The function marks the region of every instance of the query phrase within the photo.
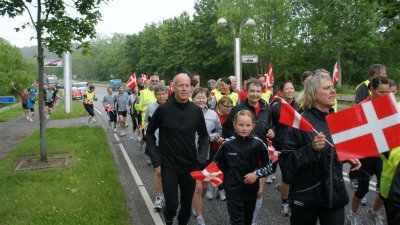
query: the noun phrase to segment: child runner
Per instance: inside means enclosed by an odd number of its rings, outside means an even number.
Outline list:
[[[83,98],[84,96],[83,104],[85,109],[88,113],[90,115],[87,122],[87,126],[90,126],[90,124],[94,116],[94,110],[93,101],[97,101],[97,99],[95,96],[95,91],[94,93],[95,87],[96,86],[90,85],[89,88],[89,90],[85,92]]]
[[[114,98],[113,89],[111,87],[107,88],[107,94],[105,95],[102,102],[103,106],[105,109],[109,117],[109,124],[112,129],[113,127],[113,132],[116,133],[117,117],[114,105]]]
[[[223,142],[214,159],[215,162],[224,174],[224,186],[226,193],[226,199],[231,225],[251,225],[260,183],[258,178],[267,176],[272,173],[271,161],[270,161],[265,143],[260,139],[251,134],[255,126],[255,115],[248,110],[240,110],[234,117],[233,123],[236,134],[232,137],[227,139]]]
[[[126,124],[125,124],[127,113],[128,108],[129,108],[128,104],[129,98],[128,94],[125,91],[125,89],[123,85],[120,85],[118,88],[119,93],[115,95],[114,100],[114,101],[116,104],[116,106],[119,118],[120,132],[120,137],[122,137],[126,135],[125,128],[126,130]]]

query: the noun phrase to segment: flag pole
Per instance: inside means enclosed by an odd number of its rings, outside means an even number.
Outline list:
[[[325,138],[324,137],[325,142],[326,142],[332,147],[334,147],[334,145]],[[315,129],[314,127],[313,130],[318,136],[319,134],[320,133],[316,130]]]

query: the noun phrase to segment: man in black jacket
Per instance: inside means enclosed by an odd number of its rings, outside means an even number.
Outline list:
[[[178,216],[178,224],[187,224],[190,218],[192,198],[194,193],[195,185],[195,180],[190,176],[190,172],[194,170],[198,170],[204,167],[208,153],[208,134],[203,113],[199,107],[188,100],[190,91],[190,80],[187,74],[179,74],[174,77],[173,83],[174,93],[171,97],[168,102],[158,107],[154,113],[147,130],[147,142],[146,149],[149,154],[154,167],[161,166],[161,178],[165,200],[164,217],[167,225],[172,225],[179,204],[177,187],[179,186],[180,192],[180,202],[181,206]],[[159,129],[159,150],[156,146],[156,139],[154,134],[156,129]],[[195,137],[196,133],[199,135],[198,149],[196,149]]]

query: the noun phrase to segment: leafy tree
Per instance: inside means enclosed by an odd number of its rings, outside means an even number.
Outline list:
[[[12,0],[2,0],[0,3],[0,16],[6,15],[12,18],[23,15],[23,13],[28,13],[30,17],[30,21],[28,21],[19,28],[16,28],[16,31],[27,28],[32,28],[36,31],[36,35],[38,51],[37,61],[38,65],[39,83],[39,104],[40,126],[41,148],[41,160],[47,162],[46,143],[46,127],[44,111],[44,93],[43,84],[44,56],[43,52],[45,46],[51,51],[61,56],[65,52],[71,52],[71,42],[74,41],[78,42],[85,52],[89,49],[89,43],[86,39],[95,37],[95,27],[101,16],[98,10],[98,5],[103,2],[107,2],[109,0],[71,0],[71,5],[60,0],[38,0],[34,1],[30,0],[20,0],[16,1]],[[73,9],[78,16],[72,16],[69,12]]]

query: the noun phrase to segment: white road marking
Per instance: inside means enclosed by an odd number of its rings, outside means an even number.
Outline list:
[[[145,202],[148,209],[153,220],[155,225],[163,225],[163,221],[158,213],[154,212],[153,203],[145,187],[144,186],[142,181],[127,153],[123,145],[119,143],[119,146],[124,157],[127,163],[131,173],[140,192]]]
[[[102,115],[102,114],[95,106],[94,108],[98,114]]]

